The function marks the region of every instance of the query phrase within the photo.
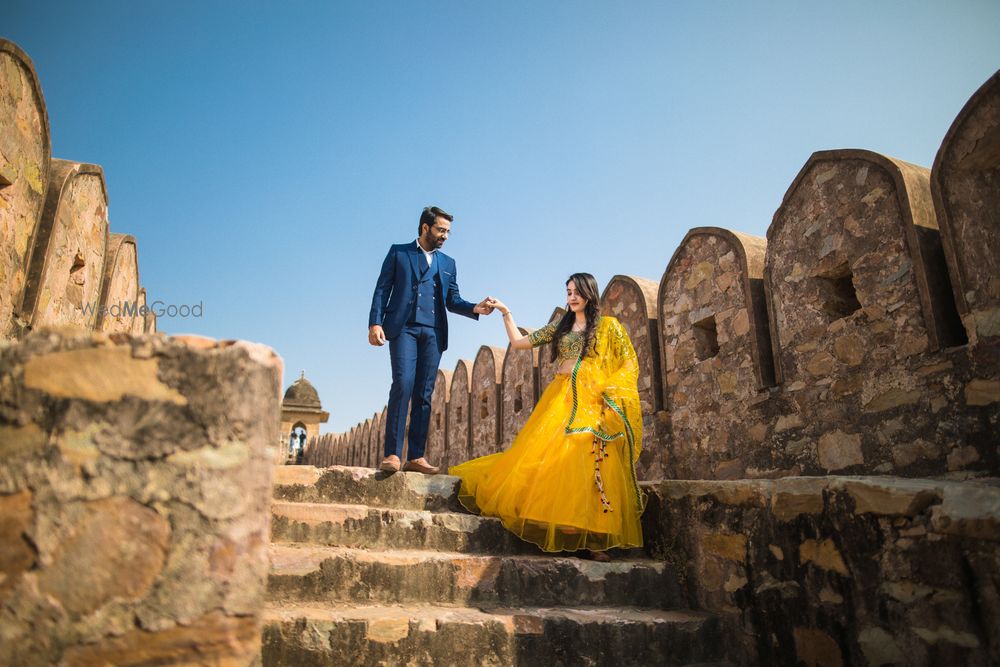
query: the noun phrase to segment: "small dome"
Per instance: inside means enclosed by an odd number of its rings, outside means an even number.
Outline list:
[[[294,382],[286,391],[282,403],[282,407],[291,407],[315,409],[317,410],[321,409],[321,404],[318,393],[314,387],[309,381],[304,378],[304,370],[299,379]]]

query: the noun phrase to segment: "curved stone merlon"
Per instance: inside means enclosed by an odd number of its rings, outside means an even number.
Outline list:
[[[865,150],[841,150],[814,153],[789,188],[769,230],[764,283],[769,295],[771,333],[779,379],[789,383],[828,377],[842,365],[853,366],[871,363],[870,355],[880,349],[887,350],[895,360],[936,349],[938,340],[927,285],[927,268],[918,234],[933,235],[936,225],[929,195],[929,171]],[[838,355],[830,348],[835,339],[851,349]]]
[[[55,325],[71,325],[91,330],[96,327],[105,271],[105,262],[108,246],[108,197],[103,171],[100,166],[53,159],[50,184],[36,233],[21,307],[30,328]],[[132,333],[143,333],[133,328]]]
[[[39,80],[31,59],[16,44],[0,38],[0,77],[3,93],[0,97],[0,216],[0,340],[17,337],[28,324],[29,314],[21,310],[29,263],[49,181],[51,146],[48,116]]]
[[[660,423],[657,417],[663,406],[659,335],[658,328],[657,283],[641,277],[622,275],[616,275],[607,283],[601,298],[602,315],[615,317],[624,326],[635,350],[639,365],[638,391],[642,408],[645,443],[636,467],[640,479],[654,479],[663,477],[663,459],[665,454],[657,445],[662,434],[658,433]]]
[[[258,653],[259,620],[268,565],[269,506],[273,449],[279,436],[281,360],[267,347],[236,341],[191,344],[161,336],[123,337],[64,330],[28,333],[20,343],[0,347],[0,374],[5,378],[4,409],[0,417],[0,503],[5,557],[0,560],[0,622],[6,631],[0,652],[1,664],[122,664],[119,659],[144,656],[152,663],[166,660],[251,665]]]
[[[1000,338],[1000,70],[973,94],[956,118],[941,144],[932,169],[931,188],[958,309],[970,340]]]
[[[435,465],[447,466],[447,414],[452,376],[452,372],[440,368],[437,373],[431,404],[431,412],[427,440],[425,450],[425,457]]]
[[[672,439],[674,476],[741,477],[749,458],[746,411],[757,399],[759,390],[774,384],[774,378],[763,276],[766,243],[764,239],[713,227],[691,229],[670,260],[659,285],[659,322],[662,351],[664,403],[670,411]]]
[[[112,233],[109,237],[108,250],[105,260],[103,287],[101,295],[97,328],[101,331],[109,333],[131,333],[136,315],[134,308],[138,300],[139,280],[137,248],[135,239],[130,235]]]
[[[500,427],[500,449],[508,448],[529,417],[537,401],[538,393],[537,381],[539,353],[537,347],[524,350],[513,349],[509,344],[503,357],[501,388]],[[520,333],[528,336],[530,330],[521,328]]]
[[[806,664],[821,648],[825,664],[993,664],[1000,653],[1000,641],[992,630],[1000,624],[999,587],[995,576],[1000,560],[1000,487],[979,483],[885,477],[793,477],[775,480],[668,481],[645,485],[651,496],[643,519],[648,548],[685,568],[699,608],[722,614],[732,655],[743,655],[747,664]]]
[[[470,384],[472,373],[473,364],[470,360],[459,359],[453,372],[449,395],[447,429],[448,429],[447,444],[448,448],[446,458],[450,465],[455,465],[471,458],[470,438],[470,409],[471,405]]]
[[[481,346],[474,360],[470,385],[471,402],[470,421],[471,455],[475,458],[499,451],[502,371],[505,353],[505,349],[489,346]]]

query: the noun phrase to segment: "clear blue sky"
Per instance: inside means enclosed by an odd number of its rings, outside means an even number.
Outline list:
[[[43,2],[7,0],[0,35],[19,43],[34,60],[48,105],[55,157],[102,164],[108,179],[112,230],[137,236],[141,279],[153,300],[204,304],[203,319],[161,319],[161,330],[258,341],[272,345],[286,361],[285,386],[304,369],[332,415],[327,431],[342,431],[385,405],[389,382],[388,349],[367,346],[366,328],[372,288],[388,244],[413,240],[420,208],[434,203],[457,215],[446,251],[457,259],[462,295],[475,302],[489,293],[507,301],[523,326],[539,326],[563,299],[563,280],[574,271],[590,271],[604,284],[618,272],[658,279],[687,228],[713,224],[762,236],[788,185],[813,150],[864,147],[928,167],[959,108],[1000,65],[1000,2],[908,2],[416,2]],[[499,316],[476,322],[452,315],[451,342],[441,367],[473,357],[480,344],[506,345]]]

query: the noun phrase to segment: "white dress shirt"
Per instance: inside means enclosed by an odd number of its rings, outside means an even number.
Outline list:
[[[425,250],[421,245],[418,238],[416,242],[418,247],[423,253],[427,261],[429,267],[432,265],[433,259],[432,255],[438,250],[434,249],[430,251]]]

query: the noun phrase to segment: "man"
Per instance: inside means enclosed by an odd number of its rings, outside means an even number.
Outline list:
[[[431,401],[440,358],[447,345],[448,326],[445,309],[474,319],[492,312],[493,308],[487,304],[488,298],[477,304],[464,301],[459,293],[455,260],[439,251],[449,236],[453,216],[437,207],[423,208],[418,225],[418,239],[413,243],[392,245],[384,261],[374,291],[369,319],[369,343],[379,347],[389,340],[392,377],[387,412],[383,459],[379,468],[390,473],[400,470],[406,414],[412,398],[408,444],[408,460],[401,469],[435,475],[440,470],[426,461],[424,454],[431,409]]]

